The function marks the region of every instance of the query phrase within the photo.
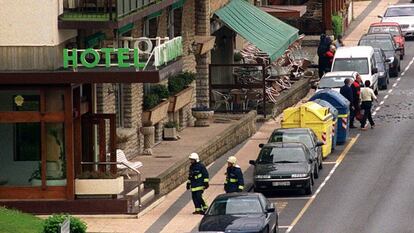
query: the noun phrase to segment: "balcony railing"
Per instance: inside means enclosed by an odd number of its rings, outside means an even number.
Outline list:
[[[64,0],[64,13],[60,17],[61,20],[74,21],[114,21],[118,19],[145,8],[149,6],[162,1],[163,0]]]

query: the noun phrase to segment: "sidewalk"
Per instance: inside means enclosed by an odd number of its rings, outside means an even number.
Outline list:
[[[202,217],[199,215],[192,215],[193,209],[190,194],[185,188],[185,184],[183,184],[168,194],[164,196],[162,201],[156,206],[145,214],[137,219],[100,219],[82,218],[88,223],[88,232],[103,232],[107,233],[111,232],[146,233],[176,233],[191,232],[196,228]],[[226,158],[231,155],[235,155],[238,159],[238,163],[245,173],[250,166],[248,162],[251,159],[255,159],[259,151],[258,144],[265,143],[273,130],[279,127],[280,116],[275,119],[265,122],[251,138],[237,148],[216,161],[208,167],[210,175],[210,187],[205,193],[205,197],[209,203],[218,195],[223,193],[223,187],[224,175],[226,167]],[[369,2],[354,2],[355,16],[356,20],[351,25],[351,30],[345,38],[345,43],[347,46],[356,44],[363,33],[365,33],[371,23],[379,21],[377,15],[382,14],[388,3],[396,3],[397,0],[382,1],[374,0],[373,3]]]

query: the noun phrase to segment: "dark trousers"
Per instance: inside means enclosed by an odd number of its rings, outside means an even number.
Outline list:
[[[364,128],[366,124],[367,118],[371,126],[374,126],[375,124],[372,118],[372,112],[371,114],[372,105],[372,101],[363,101],[361,105],[361,107],[364,111],[363,119],[362,119],[361,123],[361,127]]]
[[[208,207],[203,198],[203,190],[198,190],[200,191],[192,191],[192,199],[195,207],[195,211],[203,211],[207,210]]]
[[[360,108],[358,104],[352,104],[350,107],[350,126],[354,126],[354,122],[357,114],[358,113],[360,112]]]

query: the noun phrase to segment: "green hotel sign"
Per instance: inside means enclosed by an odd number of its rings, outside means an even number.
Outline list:
[[[116,66],[122,68],[134,67],[138,69],[144,68],[146,63],[140,62],[139,57],[139,49],[118,48],[118,49],[111,48],[93,49],[89,48],[89,49],[82,50],[72,49],[74,50],[64,49],[63,56],[63,67],[66,68],[72,67],[76,69],[79,65],[89,68],[94,68],[101,64],[101,60],[104,59],[104,66],[108,68],[115,65]],[[116,56],[117,63],[115,64],[111,63],[111,58],[112,54]],[[133,63],[129,62],[130,58],[129,55],[131,51],[133,54]],[[91,58],[93,59],[87,59],[87,57]]]
[[[98,66],[107,68],[112,67],[127,68],[134,67],[138,70],[147,68],[146,67],[151,60],[156,68],[165,65],[169,62],[183,55],[182,37],[178,37],[153,47],[151,40],[148,38],[138,38],[134,39],[134,43],[131,43],[133,48],[108,48],[94,49],[90,48],[86,49],[64,49],[63,54],[63,68],[71,68],[75,69],[79,67],[94,68]],[[139,50],[144,46],[145,50]]]

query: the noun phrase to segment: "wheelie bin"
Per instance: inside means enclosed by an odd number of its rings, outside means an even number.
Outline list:
[[[328,102],[335,107],[338,111],[338,121],[336,130],[337,138],[337,144],[344,144],[347,140],[349,136],[349,127],[350,111],[349,107],[350,103],[346,98],[339,93],[333,90],[327,89],[319,92],[310,98],[310,102],[316,99],[320,99],[324,100]]]
[[[324,100],[320,99],[316,99],[311,102],[314,102],[324,107],[327,107],[332,115],[333,115],[333,120],[332,135],[332,150],[334,150],[336,146],[337,142],[337,137],[336,128],[338,116],[338,110],[332,105],[328,102]]]
[[[307,102],[300,106],[296,107],[291,107],[284,110],[283,114],[283,118],[281,122],[282,128],[310,128],[314,131],[317,136],[324,144],[322,147],[322,154],[324,158],[328,156],[331,152],[332,148],[332,139],[331,135],[332,131],[333,117],[328,108],[322,106],[316,103],[312,102]]]

